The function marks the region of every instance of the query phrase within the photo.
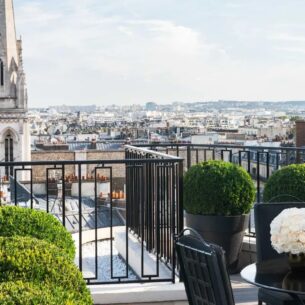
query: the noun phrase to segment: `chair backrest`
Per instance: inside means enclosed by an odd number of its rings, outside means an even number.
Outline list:
[[[256,238],[256,245],[257,261],[260,262],[265,260],[274,259],[285,255],[283,254],[278,254],[273,248],[271,244],[270,224],[274,218],[278,215],[285,209],[297,207],[300,208],[305,208],[305,202],[286,202],[284,203],[263,203],[255,204],[254,209],[254,215]]]
[[[224,252],[220,246],[206,243],[194,230],[189,229],[185,229],[176,240],[176,249],[180,266],[182,278],[184,282],[188,299],[190,305],[200,305],[204,304],[215,305],[235,305],[230,280],[226,268]],[[187,231],[191,234],[186,234]]]

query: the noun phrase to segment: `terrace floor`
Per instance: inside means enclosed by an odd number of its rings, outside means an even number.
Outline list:
[[[234,275],[232,276],[231,277],[231,281],[236,305],[256,305],[258,304],[257,299],[257,288],[245,282],[241,279],[240,275]],[[155,302],[149,301],[151,302],[145,302],[145,304],[142,300],[142,302],[138,302],[132,303],[128,302],[123,304],[123,303],[118,304],[112,303],[112,305],[167,305],[188,305],[188,301],[166,301],[162,302],[162,301]],[[104,304],[108,304],[107,301],[106,303],[102,303]],[[117,299],[117,294],[116,297]]]
[[[234,275],[232,276],[231,277],[231,281],[235,299],[236,305],[256,305],[258,304],[257,299],[257,288],[254,286],[247,283],[241,279],[240,275]]]

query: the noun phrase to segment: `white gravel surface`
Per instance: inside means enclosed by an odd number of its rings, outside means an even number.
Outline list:
[[[97,241],[98,249],[98,278],[96,281],[116,281],[116,279],[111,279],[111,257],[110,250],[111,244],[109,239],[104,241]],[[82,260],[83,274],[85,278],[90,278],[95,277],[95,243],[91,242],[83,245],[82,250]],[[126,277],[126,263],[119,255],[114,242],[113,243],[113,255],[112,259],[113,265],[113,277]],[[128,280],[136,280],[137,278],[133,271],[128,267]],[[77,249],[77,251],[75,262],[79,266],[79,254]],[[91,280],[93,282],[96,280]]]

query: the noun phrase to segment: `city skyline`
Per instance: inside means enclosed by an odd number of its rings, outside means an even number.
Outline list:
[[[108,1],[89,0],[85,1],[75,0],[50,1],[32,0],[15,0],[17,35],[22,35],[24,46],[24,63],[27,74],[29,93],[29,107],[57,105],[76,105],[95,104],[99,106],[112,104],[142,104],[152,100],[158,103],[170,103],[174,101],[192,102],[210,100],[305,100],[305,91],[302,81],[305,77],[305,27],[302,14],[305,4],[301,1],[248,1],[199,1],[159,0],[150,1],[128,0]]]

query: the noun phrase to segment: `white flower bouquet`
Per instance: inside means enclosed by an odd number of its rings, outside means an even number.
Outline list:
[[[278,216],[274,218],[270,225],[271,241],[273,248],[279,253],[287,253],[297,255],[305,252],[305,208],[290,208],[282,211]]]

